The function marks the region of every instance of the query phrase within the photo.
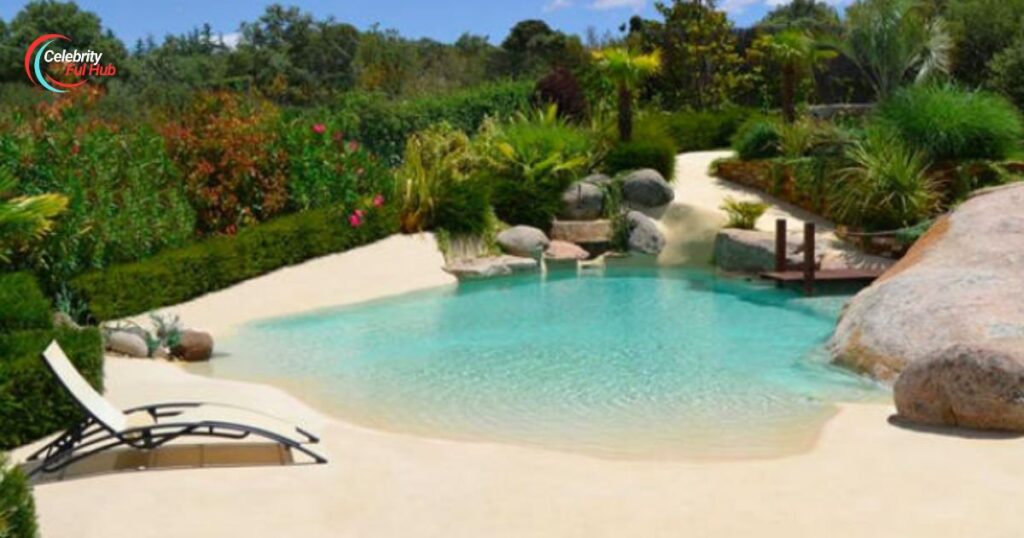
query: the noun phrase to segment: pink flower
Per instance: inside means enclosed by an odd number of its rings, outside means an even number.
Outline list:
[[[365,216],[365,211],[362,209],[356,209],[354,212],[354,214],[361,218]]]
[[[359,211],[349,215],[348,220],[351,227],[356,228],[360,227],[363,223],[363,218]]]
[[[322,123],[317,123],[312,126],[312,130],[315,134],[320,135],[324,134],[326,131],[326,126]]]
[[[348,146],[350,151],[355,151],[359,149],[359,143],[355,141],[351,141]]]
[[[383,206],[385,202],[385,198],[381,194],[377,194],[373,199],[372,203],[374,207],[378,207],[378,208]]]

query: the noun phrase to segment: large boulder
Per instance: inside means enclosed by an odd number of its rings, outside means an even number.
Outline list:
[[[775,270],[775,233],[752,230],[724,229],[716,237],[714,245],[714,264],[721,270],[731,272],[758,273]],[[803,266],[803,254],[802,235],[790,234],[787,238],[787,269],[797,270]],[[823,255],[821,250],[816,250],[816,257],[819,261]]]
[[[605,193],[601,187],[591,182],[584,180],[572,184],[562,195],[562,208],[560,212],[560,217],[568,220],[581,221],[593,220],[601,217],[603,210]]]
[[[500,256],[477,258],[452,262],[445,266],[444,270],[461,280],[466,280],[490,278],[504,276],[533,271],[539,269],[539,264],[536,259],[504,255]]]
[[[499,233],[496,241],[503,251],[514,256],[533,258],[538,258],[548,247],[549,241],[544,232],[536,228],[521,225],[509,228]]]
[[[628,174],[623,181],[622,189],[624,201],[634,207],[649,208],[664,206],[674,200],[674,192],[659,172],[652,169],[641,169]]]
[[[212,356],[214,344],[212,336],[208,333],[194,330],[185,330],[181,332],[179,343],[170,349],[170,354],[175,358],[188,362],[195,362],[208,361]]]
[[[637,211],[630,211],[626,216],[629,234],[628,239],[628,247],[631,252],[653,255],[659,255],[666,245],[666,240],[655,221],[646,215]]]
[[[983,350],[998,345],[1001,353],[1024,353],[1024,211],[1024,184],[1016,184],[977,195],[937,222],[898,264],[852,300],[839,323],[830,345],[835,362],[882,380],[892,380],[911,365],[924,360],[940,360],[935,369],[945,362],[966,360],[969,354],[948,352],[955,346],[981,346]],[[1001,397],[997,392],[977,390],[972,397],[981,400]],[[1024,384],[1017,384],[1018,394],[1024,394]]]
[[[146,340],[141,336],[135,332],[124,330],[111,330],[106,332],[104,338],[105,348],[109,351],[122,355],[135,358],[146,358],[150,355]]]
[[[900,375],[894,387],[894,397],[899,417],[913,422],[932,425],[1019,431],[1024,431],[1024,400],[1021,396],[1024,388],[1024,344],[1024,339],[1016,345],[1009,345],[1005,342],[984,344],[959,344],[934,353],[926,358],[910,363]]]

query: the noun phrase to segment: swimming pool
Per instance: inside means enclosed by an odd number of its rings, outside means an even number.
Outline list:
[[[601,275],[579,276],[573,272],[468,283],[359,305],[249,324],[217,346],[228,354],[200,368],[209,375],[269,382],[285,386],[336,417],[375,428],[454,439],[514,443],[624,458],[740,458],[782,455],[809,447],[837,402],[880,398],[883,391],[869,381],[828,365],[823,346],[847,297],[805,298],[788,291],[741,281],[720,279],[707,272],[675,269],[610,269]]]

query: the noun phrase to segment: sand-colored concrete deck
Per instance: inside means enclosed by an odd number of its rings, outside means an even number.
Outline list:
[[[1024,439],[926,433],[890,426],[888,405],[848,405],[827,424],[816,447],[808,453],[771,460],[712,462],[604,460],[581,455],[505,445],[438,440],[365,429],[327,417],[277,388],[194,376],[170,363],[110,358],[107,362],[108,397],[122,407],[163,400],[202,400],[224,402],[267,410],[300,423],[322,435],[322,450],[332,461],[326,466],[270,466],[111,473],[38,485],[35,492],[44,537],[373,537],[788,537],[1019,537],[1024,530],[1019,501],[1024,494]],[[245,321],[367,299],[451,282],[430,238],[401,237],[271,274],[175,308],[187,324],[204,327],[220,336]]]

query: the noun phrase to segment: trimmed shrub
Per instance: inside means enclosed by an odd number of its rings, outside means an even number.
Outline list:
[[[674,177],[676,154],[674,145],[669,138],[649,138],[647,139],[635,139],[631,142],[619,143],[609,151],[605,159],[605,164],[609,173],[614,174],[625,171],[649,168],[659,171],[667,181],[672,181]]]
[[[18,330],[35,329],[46,329],[52,326],[52,310],[50,302],[43,294],[35,278],[28,273],[0,274],[0,329],[0,333]]]
[[[979,159],[1002,160],[1019,148],[1024,135],[1024,124],[1018,111],[1004,97],[981,91],[965,91],[952,86],[912,86],[902,90],[879,106],[878,117],[882,123],[898,132],[912,149],[923,151],[932,161],[945,161]]]
[[[744,124],[735,135],[732,142],[732,146],[741,160],[751,160],[775,158],[781,156],[781,150],[782,136],[777,122],[760,118],[756,118]]]
[[[716,111],[691,111],[681,112],[669,115],[665,127],[675,143],[677,153],[708,150],[729,147],[732,138],[740,127],[755,113],[749,109],[734,107]]]
[[[29,443],[56,431],[67,428],[83,418],[81,412],[51,374],[40,358],[40,354],[52,340],[57,340],[78,370],[98,390],[103,391],[103,347],[101,334],[98,329],[71,330],[70,329],[13,332],[0,335],[0,421],[0,449],[9,449]]]
[[[7,538],[36,538],[38,534],[34,503],[31,493],[31,487],[26,476],[17,468],[9,467],[5,456],[0,453],[0,537]]]
[[[220,236],[187,247],[167,251],[145,261],[112,267],[106,270],[85,274],[71,281],[71,289],[88,303],[91,314],[99,320],[111,320],[142,313],[164,306],[176,304],[286,266],[302,262],[309,259],[347,250],[380,239],[397,231],[397,219],[390,206],[372,207],[382,200],[361,204],[367,209],[352,209],[348,212],[338,208],[324,208],[287,216],[262,224],[245,228],[234,237]]]

